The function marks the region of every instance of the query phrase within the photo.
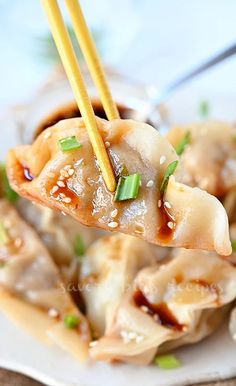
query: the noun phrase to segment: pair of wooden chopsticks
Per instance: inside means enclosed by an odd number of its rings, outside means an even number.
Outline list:
[[[114,192],[116,187],[116,182],[111,163],[109,158],[102,138],[98,129],[92,105],[84,83],[77,59],[67,30],[65,25],[58,5],[56,0],[41,0],[47,16],[53,37],[62,62],[84,122],[95,154],[97,158],[105,183],[109,191]],[[98,90],[102,104],[108,119],[111,120],[119,118],[119,114],[116,106],[112,98],[95,46],[87,26],[78,0],[64,0],[68,10],[76,36],[94,82]]]

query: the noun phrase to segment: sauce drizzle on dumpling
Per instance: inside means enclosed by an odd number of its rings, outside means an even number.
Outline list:
[[[165,303],[156,304],[150,303],[143,293],[139,288],[135,293],[134,292],[133,298],[135,305],[151,316],[158,322],[163,326],[174,330],[175,331],[184,331],[185,329],[185,325],[179,323],[168,307]]]

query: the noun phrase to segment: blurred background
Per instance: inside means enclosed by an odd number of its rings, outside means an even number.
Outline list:
[[[236,10],[236,0],[95,0],[81,0],[82,5],[85,15],[105,64],[119,73],[139,83],[151,84],[160,87],[168,82],[234,42],[236,38],[235,20]],[[48,25],[39,0],[0,0],[0,35],[1,63],[0,82],[1,86],[0,105],[1,111],[10,105],[27,101],[35,91],[52,73],[58,61],[58,57],[50,37]],[[183,108],[182,113],[186,111],[188,105],[184,103],[190,93],[196,100],[222,97],[216,111],[220,117],[222,100],[229,99],[234,102],[236,95],[236,57],[233,57],[193,82],[178,94]]]

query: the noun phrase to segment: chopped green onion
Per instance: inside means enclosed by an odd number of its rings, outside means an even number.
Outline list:
[[[115,194],[114,201],[122,201],[131,199],[135,199],[137,197],[139,190],[140,179],[141,177],[139,173],[135,173],[135,174],[127,176],[121,176],[119,179],[117,187]]]
[[[231,240],[232,251],[235,252],[236,252],[236,240]]]
[[[64,316],[64,323],[65,327],[69,329],[73,329],[77,328],[80,322],[80,320],[78,316],[69,314]]]
[[[199,104],[199,115],[203,118],[207,118],[209,114],[209,106],[208,102],[203,100],[203,102],[202,100]]]
[[[13,204],[16,202],[19,196],[18,195],[10,186],[7,175],[6,170],[5,164],[1,162],[0,167],[0,189],[2,194],[7,200]]]
[[[82,146],[77,140],[75,136],[71,136],[63,138],[58,141],[60,148],[63,152],[66,152],[78,149]]]
[[[166,354],[168,355],[157,355],[154,360],[154,363],[160,367],[161,369],[170,370],[168,369],[173,369],[181,367],[181,363],[175,356],[171,354]]]
[[[189,143],[191,134],[190,134],[189,130],[184,136],[178,143],[175,148],[176,152],[179,156],[183,153],[187,144]]]
[[[168,184],[169,178],[174,172],[178,164],[178,161],[176,160],[169,164],[165,171],[161,185],[160,190],[161,195],[163,195],[165,191]]]
[[[6,230],[3,224],[0,221],[0,246],[7,244],[9,242],[9,238]]]
[[[80,235],[77,235],[75,239],[75,243],[74,247],[76,255],[79,256],[79,257],[84,255],[85,251],[85,246],[83,241]]]

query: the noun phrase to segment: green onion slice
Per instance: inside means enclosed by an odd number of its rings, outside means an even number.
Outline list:
[[[191,134],[190,134],[189,130],[179,142],[176,146],[175,148],[177,155],[179,155],[180,156],[184,151],[187,144],[189,143]]]
[[[160,367],[161,369],[170,370],[168,369],[173,369],[181,367],[181,363],[174,355],[170,354],[166,355],[157,355],[154,360],[154,363]]]
[[[209,114],[209,105],[207,101],[204,100],[200,102],[199,105],[199,113],[202,118],[207,118]]]
[[[71,136],[63,138],[58,141],[60,149],[63,151],[61,152],[66,152],[78,149],[82,146],[77,140],[75,136]]]
[[[0,221],[0,246],[7,244],[9,242],[9,238],[6,230],[3,224]]]
[[[232,251],[235,252],[236,252],[236,240],[231,240]]]
[[[131,199],[135,199],[138,195],[139,190],[140,180],[141,177],[139,173],[135,173],[135,174],[127,176],[122,176],[120,177],[118,182],[117,187],[115,194],[114,201],[122,201]]]
[[[80,322],[80,320],[78,316],[70,314],[66,314],[68,315],[65,315],[63,320],[64,322],[65,327],[69,329],[73,329],[77,328]]]
[[[19,196],[18,195],[10,186],[7,175],[6,170],[5,164],[1,162],[0,167],[0,187],[1,193],[7,200],[13,204],[16,202]]]
[[[75,239],[75,242],[74,247],[76,255],[79,256],[79,257],[84,255],[85,251],[85,246],[83,241],[80,235],[77,235]]]
[[[163,195],[165,191],[168,184],[169,178],[174,172],[178,164],[178,161],[176,160],[169,164],[165,171],[161,185],[160,190],[161,195]]]

